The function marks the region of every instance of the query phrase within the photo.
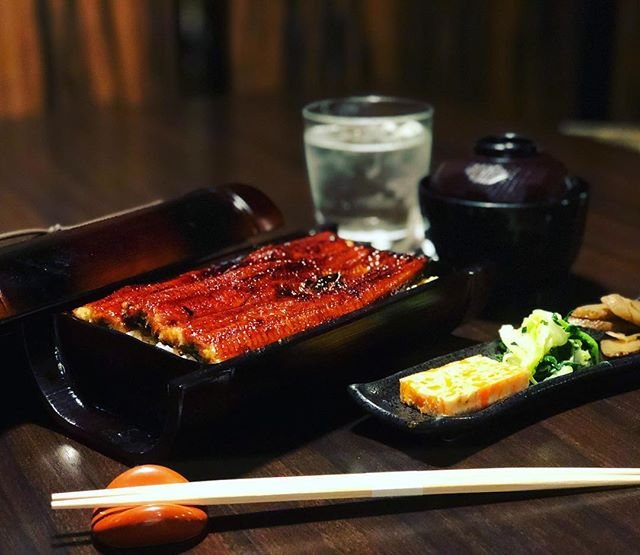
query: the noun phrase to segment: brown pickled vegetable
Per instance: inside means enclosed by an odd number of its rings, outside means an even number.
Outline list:
[[[627,335],[609,332],[607,335],[611,337],[601,340],[601,349],[603,354],[608,357],[616,357],[631,354],[636,352],[640,352],[640,332],[632,335]]]
[[[623,356],[640,352],[640,301],[628,298],[618,294],[610,294],[601,297],[601,304],[584,305],[573,310],[567,321],[575,325],[606,332],[607,337],[601,341],[600,346],[603,355],[610,358]]]
[[[613,315],[610,319],[593,319],[576,317],[573,312],[567,319],[568,323],[581,327],[605,332],[628,333],[633,333],[637,328],[636,326]]]
[[[617,316],[640,327],[640,301],[627,298],[617,294],[612,294],[602,297],[602,302]]]
[[[573,310],[571,314],[572,317],[590,320],[607,320],[614,316],[610,309],[603,303],[598,304],[593,304],[580,306]]]

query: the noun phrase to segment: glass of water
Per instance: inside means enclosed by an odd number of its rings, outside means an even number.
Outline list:
[[[414,100],[380,96],[362,96],[317,101],[304,107],[303,112],[305,126],[304,137],[307,168],[318,224],[337,224],[340,237],[371,244],[376,248],[407,252],[417,249],[425,237],[418,201],[418,184],[420,179],[429,174],[431,155],[433,109],[431,105]]]

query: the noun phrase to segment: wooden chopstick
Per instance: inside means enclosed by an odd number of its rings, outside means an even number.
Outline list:
[[[443,494],[479,493],[599,487],[618,487],[640,485],[640,468],[536,467],[503,468],[439,470],[282,477],[218,480],[61,493],[52,494],[52,509],[109,507],[167,502],[194,505],[209,505],[249,503],[370,498]]]

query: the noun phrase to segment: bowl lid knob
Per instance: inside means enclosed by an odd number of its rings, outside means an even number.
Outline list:
[[[539,153],[537,147],[533,140],[515,133],[510,132],[499,135],[494,135],[486,136],[478,140],[475,145],[474,152],[479,155],[493,157],[530,157],[535,156]]]

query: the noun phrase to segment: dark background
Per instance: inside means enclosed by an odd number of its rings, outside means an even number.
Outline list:
[[[640,116],[640,38],[637,31],[640,20],[640,3],[634,0],[181,0],[23,0],[19,2],[0,0],[0,117],[23,117],[62,107],[87,104],[148,106],[219,94],[286,94],[295,102],[333,95],[375,92],[409,95],[433,101],[463,104],[490,116],[555,123],[569,119],[635,122]]]

